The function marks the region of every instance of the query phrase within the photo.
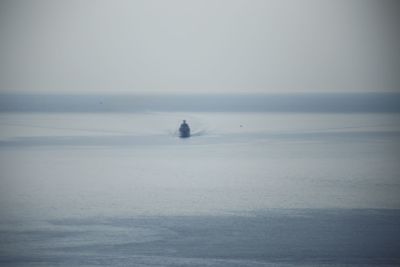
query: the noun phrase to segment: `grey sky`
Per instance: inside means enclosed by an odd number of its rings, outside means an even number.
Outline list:
[[[400,9],[396,1],[342,0],[281,0],[269,1],[247,0],[168,0],[116,1],[62,0],[1,0],[0,5],[0,92],[91,93],[156,93],[183,92],[187,93],[216,92],[220,93],[241,92],[293,92],[394,91],[400,88],[400,73],[399,33],[397,29],[397,19]]]

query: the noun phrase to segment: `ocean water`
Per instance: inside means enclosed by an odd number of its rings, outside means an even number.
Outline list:
[[[398,114],[384,113],[256,113],[215,112],[181,113],[168,112],[151,113],[0,113],[0,265],[10,266],[400,266],[400,127]],[[177,129],[182,119],[186,119],[192,128],[193,137],[186,139],[177,138]]]

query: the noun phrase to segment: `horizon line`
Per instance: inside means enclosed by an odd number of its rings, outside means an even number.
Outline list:
[[[35,94],[0,94],[0,112],[116,112],[167,111],[222,112],[321,112],[400,112],[400,93],[323,93],[305,94],[300,94],[184,94],[133,94],[129,95],[125,94],[94,95],[86,94],[45,94],[41,95]]]

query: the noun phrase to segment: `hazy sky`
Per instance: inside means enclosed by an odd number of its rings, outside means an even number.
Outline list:
[[[400,42],[397,19],[400,9],[396,1],[375,0],[276,0],[272,1],[244,0],[116,0],[65,0],[0,0],[0,92],[99,93],[130,93],[183,92],[187,93],[212,92],[226,93],[233,92],[291,92],[394,91],[400,88]]]

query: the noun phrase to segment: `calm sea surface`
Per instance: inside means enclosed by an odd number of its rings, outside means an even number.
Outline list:
[[[333,113],[85,113],[0,113],[0,265],[7,266],[322,266],[398,266],[400,262],[400,126],[398,114],[382,113],[339,114]],[[184,118],[192,128],[193,138],[178,139],[176,129]]]

